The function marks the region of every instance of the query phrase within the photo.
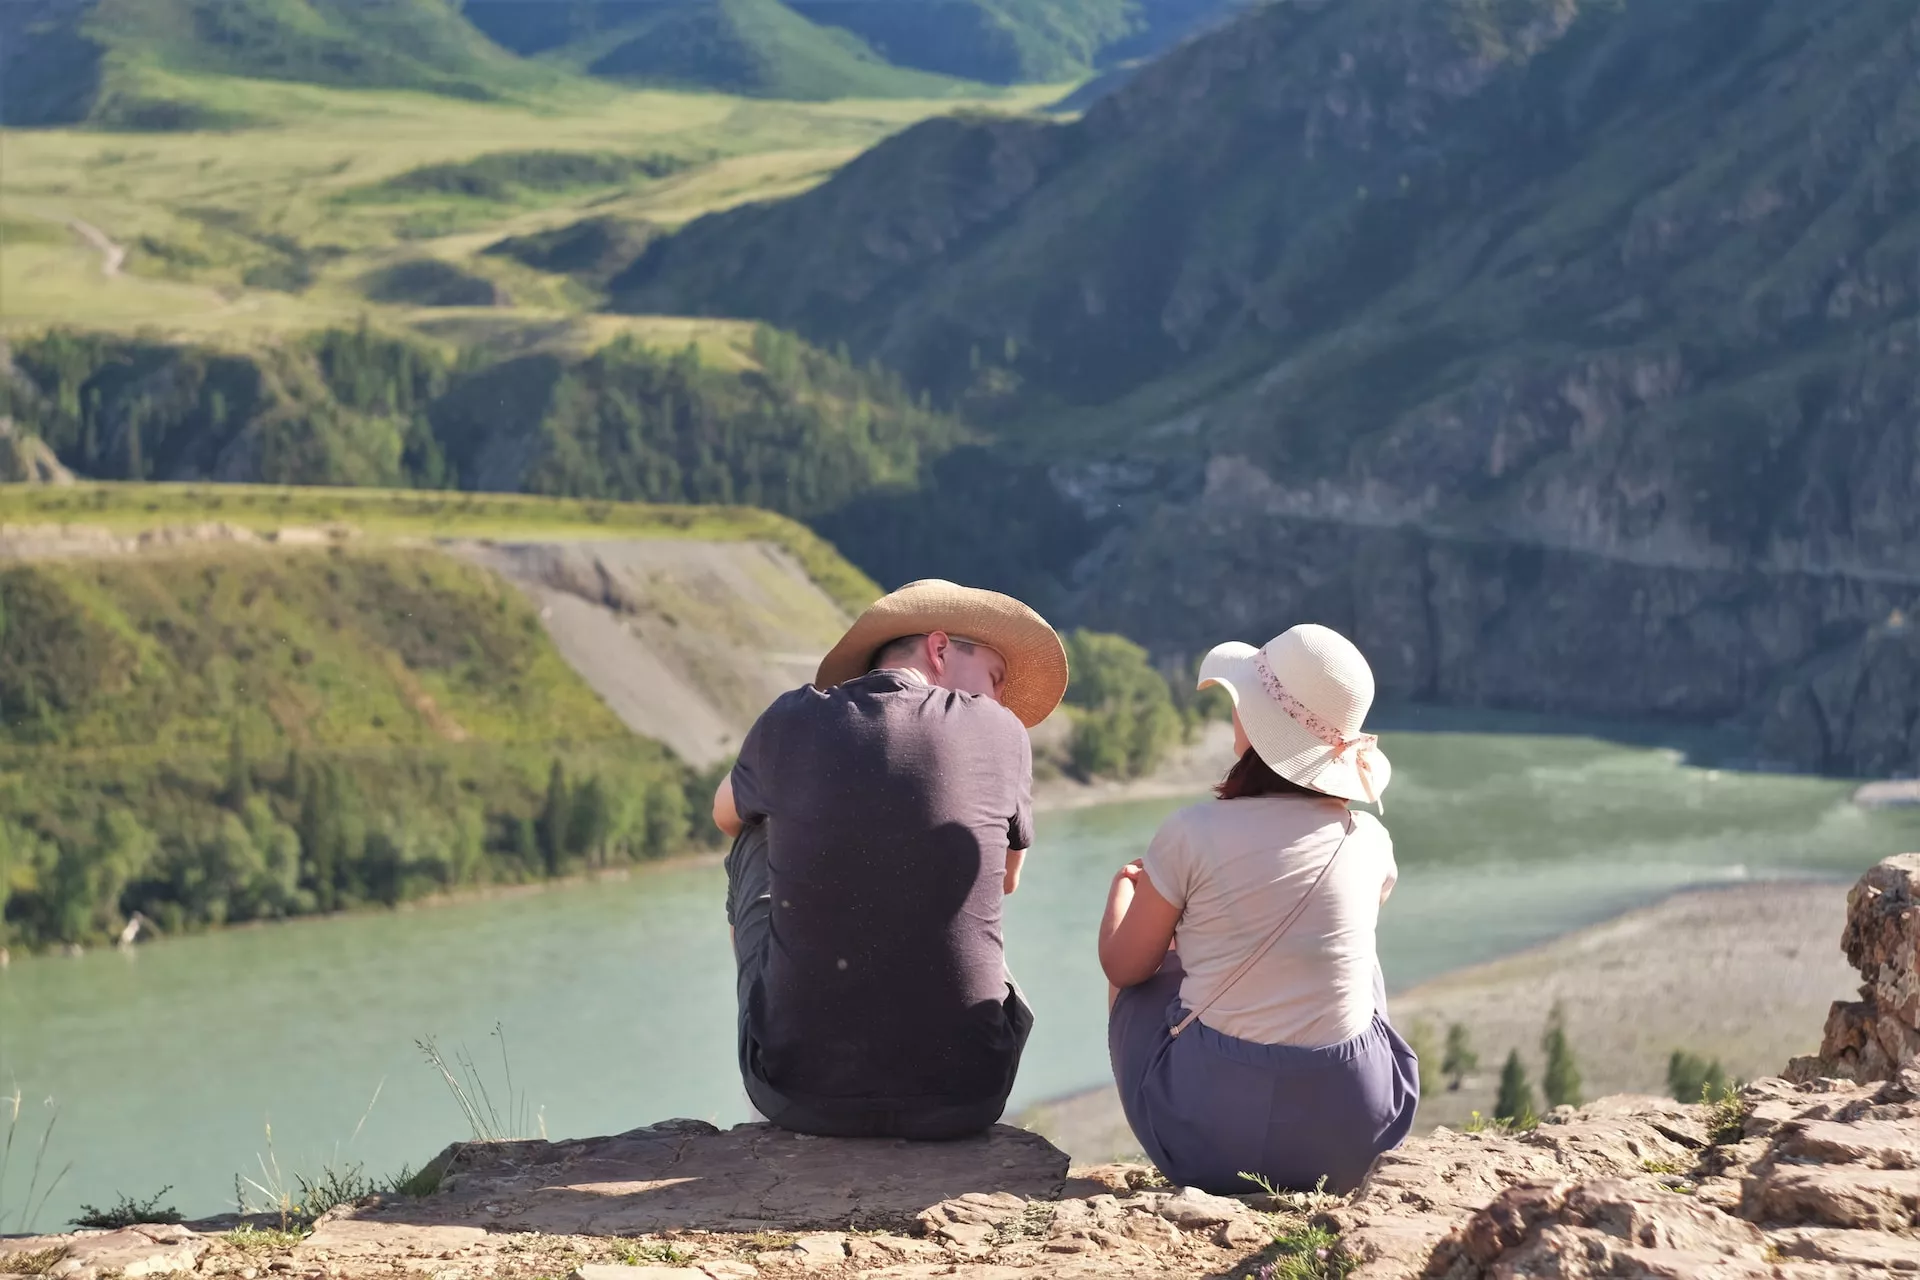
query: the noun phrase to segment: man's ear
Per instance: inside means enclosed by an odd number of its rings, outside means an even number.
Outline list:
[[[932,675],[936,678],[943,676],[950,652],[950,637],[943,631],[933,631],[928,634],[925,641],[927,656]]]

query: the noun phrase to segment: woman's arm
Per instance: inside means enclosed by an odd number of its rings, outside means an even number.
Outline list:
[[[1099,958],[1107,978],[1115,987],[1128,987],[1144,982],[1159,970],[1172,943],[1180,912],[1158,892],[1139,860],[1122,868],[1114,878],[1099,937]]]

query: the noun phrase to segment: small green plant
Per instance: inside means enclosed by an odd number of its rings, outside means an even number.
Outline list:
[[[361,1165],[355,1164],[343,1168],[325,1167],[317,1179],[312,1181],[296,1173],[295,1179],[299,1192],[299,1206],[302,1216],[311,1222],[341,1204],[352,1204],[376,1192],[379,1188],[364,1174]]]
[[[1237,1175],[1242,1179],[1258,1187],[1277,1202],[1294,1211],[1308,1215],[1320,1214],[1341,1203],[1344,1198],[1327,1192],[1325,1175],[1318,1179],[1313,1190],[1306,1192],[1285,1191],[1275,1187],[1269,1179],[1262,1175],[1242,1171]]]
[[[1675,1175],[1685,1172],[1676,1160],[1666,1157],[1645,1158],[1641,1162],[1642,1169],[1646,1172],[1663,1175]]]
[[[1476,1110],[1471,1112],[1469,1118],[1462,1128],[1465,1133],[1477,1133],[1509,1134],[1529,1131],[1538,1127],[1539,1121],[1537,1116],[1530,1114],[1514,1119],[1487,1116]]]
[[[463,1047],[455,1053],[452,1067],[445,1059],[433,1037],[416,1040],[429,1065],[438,1072],[461,1111],[476,1141],[497,1142],[537,1136],[544,1139],[546,1134],[543,1110],[531,1112],[526,1095],[516,1092],[502,1026],[497,1023],[490,1035],[499,1041],[503,1071],[505,1116],[499,1109],[480,1069]]]
[[[36,1145],[25,1195],[16,1210],[9,1212],[7,1193],[8,1172],[15,1143],[21,1132],[22,1093],[17,1086],[10,1096],[0,1096],[0,1115],[5,1121],[4,1135],[0,1135],[0,1234],[8,1231],[10,1216],[13,1229],[22,1234],[31,1234],[39,1213],[43,1211],[47,1201],[72,1167],[69,1162],[42,1185],[48,1149],[59,1114],[51,1099],[44,1103],[48,1110],[47,1120]]]
[[[1486,1116],[1478,1110],[1473,1110],[1463,1128],[1466,1133],[1506,1133],[1511,1131],[1511,1125],[1508,1121],[1494,1119]]]
[[[1049,1234],[1057,1211],[1057,1205],[1051,1201],[1028,1201],[1019,1216],[1000,1223],[996,1226],[995,1243],[1001,1245],[1014,1243],[1022,1240],[1043,1238]]]
[[[750,1235],[739,1237],[735,1242],[736,1249],[749,1255],[761,1252],[775,1252],[792,1248],[798,1238],[795,1234],[783,1232],[758,1232]]]
[[[306,1233],[299,1230],[282,1230],[245,1225],[224,1234],[221,1238],[232,1247],[253,1255],[290,1250],[304,1238]]]
[[[34,1251],[22,1251],[0,1254],[0,1275],[36,1277],[49,1274],[57,1264],[65,1259],[69,1251],[66,1246],[56,1246]]]
[[[674,1265],[691,1261],[694,1256],[692,1251],[685,1249],[670,1241],[648,1241],[614,1240],[609,1249],[609,1255],[617,1262],[625,1265],[636,1266],[651,1264],[665,1264]]]
[[[1731,1088],[1716,1098],[1707,1086],[1702,1092],[1701,1101],[1708,1108],[1705,1123],[1711,1141],[1715,1146],[1739,1142],[1744,1136],[1744,1125],[1750,1110],[1749,1102]]]
[[[1344,1280],[1359,1264],[1341,1249],[1337,1235],[1321,1226],[1308,1223],[1292,1225],[1276,1233],[1274,1244],[1275,1257],[1248,1276],[1246,1280]]]
[[[1531,1083],[1517,1049],[1511,1051],[1503,1067],[1493,1115],[1497,1119],[1506,1121],[1516,1129],[1532,1128],[1536,1124],[1538,1112]]]
[[[85,1229],[102,1229],[113,1230],[140,1224],[178,1224],[183,1218],[173,1207],[161,1207],[160,1201],[173,1189],[169,1184],[145,1200],[137,1200],[122,1192],[117,1203],[106,1209],[84,1204],[71,1222],[73,1226]]]
[[[1157,1167],[1150,1166],[1144,1169],[1132,1169],[1127,1172],[1126,1178],[1129,1189],[1134,1191],[1167,1188],[1172,1184]]]
[[[1442,1073],[1448,1078],[1448,1087],[1450,1091],[1460,1090],[1465,1076],[1478,1069],[1480,1059],[1471,1044],[1469,1034],[1464,1024],[1455,1022],[1448,1027],[1445,1051],[1441,1066]]]
[[[437,1191],[445,1175],[445,1165],[438,1162],[431,1162],[416,1172],[409,1166],[403,1166],[400,1172],[387,1181],[387,1189],[393,1193],[415,1199],[427,1197]]]

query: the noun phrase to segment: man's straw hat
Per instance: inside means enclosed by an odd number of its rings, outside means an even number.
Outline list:
[[[911,582],[877,601],[860,616],[819,665],[815,685],[823,690],[867,673],[875,653],[895,639],[939,631],[993,648],[1006,662],[1006,674],[1001,700],[1028,728],[1038,725],[1060,704],[1068,682],[1067,657],[1059,637],[1039,614],[1013,597],[935,579]]]
[[[1391,777],[1391,767],[1373,735],[1360,731],[1375,694],[1375,682],[1367,661],[1350,641],[1325,626],[1306,624],[1292,628],[1260,648],[1232,641],[1210,651],[1200,665],[1198,687],[1219,684],[1231,695],[1249,742],[1264,763],[1282,778],[1335,797],[1377,804]]]

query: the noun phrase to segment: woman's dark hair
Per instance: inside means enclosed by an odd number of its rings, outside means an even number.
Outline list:
[[[1297,795],[1325,798],[1325,793],[1292,782],[1275,773],[1259,756],[1255,750],[1249,748],[1235,764],[1215,790],[1216,797],[1224,800],[1275,795]]]

